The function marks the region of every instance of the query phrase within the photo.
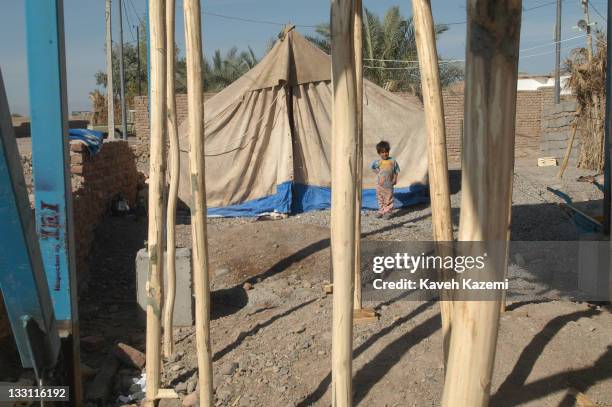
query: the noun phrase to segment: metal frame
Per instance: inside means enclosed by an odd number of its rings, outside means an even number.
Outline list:
[[[0,231],[0,279],[0,285],[11,327],[23,367],[34,368],[37,376],[42,377],[45,371],[54,365],[59,353],[60,344],[51,300],[43,266],[20,159],[12,124],[2,76],[0,71]]]
[[[40,243],[40,249],[57,320],[62,321],[66,328],[70,329],[70,325],[78,322],[74,252],[71,188],[69,165],[67,107],[64,41],[63,0],[26,0],[25,5],[26,12],[29,94],[31,117],[32,154],[35,196],[36,227]]]

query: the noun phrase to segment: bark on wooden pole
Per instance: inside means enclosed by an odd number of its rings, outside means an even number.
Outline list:
[[[488,253],[487,268],[497,276],[505,274],[508,233],[508,220],[510,215],[513,174],[516,101],[521,13],[521,0],[511,0],[504,2],[489,0],[468,0],[468,19],[465,104],[465,141],[463,149],[462,192],[459,241],[475,242],[482,241]],[[479,407],[488,404],[498,331],[501,299],[501,293],[492,301],[456,301],[453,305],[453,322],[449,356],[442,405],[446,407],[462,406]]]
[[[184,11],[186,46],[187,83],[188,97],[189,150],[190,173],[192,196],[191,219],[192,226],[194,291],[196,299],[196,336],[199,377],[199,400],[200,406],[213,406],[212,360],[210,334],[210,296],[207,237],[204,141],[203,55],[202,51],[201,26],[201,9],[199,0],[184,0]]]
[[[167,126],[169,142],[169,187],[166,218],[166,266],[167,288],[165,293],[164,316],[164,354],[167,358],[171,356],[174,348],[173,335],[173,318],[176,290],[176,277],[175,264],[176,246],[175,235],[177,195],[178,197],[180,156],[177,123],[175,85],[175,15],[175,0],[166,0],[166,47],[168,51],[167,64]]]
[[[354,308],[358,310],[362,309],[361,278],[361,263],[360,259],[361,251],[360,245],[361,237],[361,217],[362,197],[363,175],[363,72],[363,54],[362,23],[362,0],[354,0],[354,38],[355,60],[356,84],[357,132],[358,130],[357,157],[357,170],[356,174],[357,182],[356,197],[355,220],[355,267],[354,294]]]
[[[334,289],[332,333],[332,406],[337,407],[348,407],[352,405],[352,342],[353,320],[353,292],[355,253],[355,221],[358,130],[357,107],[357,88],[355,68],[354,41],[354,0],[333,0],[331,6],[332,64],[333,105],[332,112],[332,185],[331,240]]]
[[[429,185],[432,213],[432,221],[433,237],[435,242],[447,242],[438,246],[438,251],[447,251],[453,247],[448,243],[453,241],[450,195],[444,114],[434,23],[431,8],[430,0],[413,0],[413,15],[420,72],[428,139]],[[447,358],[451,327],[452,297],[451,292],[443,289],[440,301],[445,362]],[[439,253],[445,255],[448,253]]]
[[[150,87],[151,93],[150,114],[150,157],[148,235],[149,272],[147,286],[147,317],[146,340],[146,369],[147,373],[145,406],[153,406],[156,398],[160,383],[161,311],[161,281],[163,270],[163,234],[164,230],[163,201],[164,179],[164,127],[166,123],[166,58],[164,0],[149,0],[149,24],[151,32],[151,52],[150,56],[151,76]]]

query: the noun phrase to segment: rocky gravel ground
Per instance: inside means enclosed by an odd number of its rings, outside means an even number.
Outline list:
[[[251,218],[209,219],[212,314],[211,329],[215,406],[331,406],[331,384],[330,367],[332,296],[324,294],[323,287],[330,279],[329,210],[295,215],[277,221],[257,221]],[[501,318],[497,354],[491,393],[491,406],[576,406],[574,393],[578,390],[597,405],[612,405],[612,316],[609,306],[568,301],[533,301],[511,303]],[[98,229],[90,260],[91,274],[86,292],[80,297],[81,347],[88,405],[136,406],[142,398],[146,376],[143,314],[136,303],[134,261],[138,250],[146,245],[146,219],[138,216],[109,217]],[[354,404],[361,406],[439,406],[444,378],[438,303],[391,299],[363,304],[379,313],[377,320],[354,325]],[[557,167],[537,168],[532,161],[518,161],[514,178],[511,239],[519,241],[577,240],[583,231],[575,226],[563,200],[546,187],[569,194],[576,206],[590,214],[601,213],[601,190],[593,183],[577,182],[577,178],[591,173],[570,168],[563,179],[556,178]],[[193,327],[175,328],[176,352],[169,358],[163,358],[162,386],[176,390],[179,400],[161,400],[160,406],[197,406],[197,365]],[[427,204],[397,211],[390,220],[377,219],[365,211],[361,217],[364,240],[404,241],[431,240],[431,210]],[[461,193],[459,169],[450,171],[454,228],[457,234]],[[178,213],[177,240],[180,247],[191,247],[189,213]],[[31,156],[28,143],[19,143],[29,190],[32,183]],[[19,377],[4,377],[0,371],[0,380],[14,380]],[[146,159],[138,167],[146,171]],[[32,380],[26,373],[22,379]]]
[[[329,210],[297,215],[274,221],[258,221],[249,218],[209,219],[212,312],[211,331],[215,406],[330,406],[331,379],[330,372],[332,296],[324,293],[323,286],[330,279]],[[612,317],[609,306],[568,301],[530,301],[511,303],[501,319],[494,377],[491,390],[493,406],[574,406],[576,390],[598,404],[612,403]],[[354,325],[354,403],[361,406],[439,406],[444,378],[438,303],[391,299],[363,304],[377,311],[379,319]],[[110,359],[118,360],[109,392],[110,405],[139,405],[143,387],[144,330],[134,298],[133,259],[138,248],[144,246],[146,222],[144,218],[110,218],[99,228],[89,292],[82,302],[83,335],[103,338],[101,346],[91,339],[83,359],[92,369],[93,384]],[[547,186],[571,192],[576,201],[591,205],[602,195],[593,184],[574,182],[579,173],[570,172],[563,181],[519,167],[515,176],[512,239],[517,240],[576,240],[579,234],[557,196],[546,190]],[[159,402],[163,406],[197,405],[198,380],[195,330],[191,327],[175,328],[175,354],[163,359],[162,386],[174,389],[181,398]],[[397,212],[391,220],[381,220],[364,213],[362,227],[365,240],[427,240],[431,239],[430,207],[423,205]],[[185,248],[191,245],[188,213],[178,213],[177,244]],[[454,220],[457,224],[460,191],[458,171],[452,171]],[[117,352],[118,342],[133,348],[128,355]]]

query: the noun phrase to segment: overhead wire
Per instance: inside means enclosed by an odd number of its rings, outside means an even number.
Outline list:
[[[135,41],[136,41],[135,35],[133,30],[131,22],[127,8],[126,1],[123,1],[122,3],[124,12],[132,40]]]
[[[587,0],[589,5],[590,5],[593,10],[605,21],[607,22],[607,18],[601,14],[598,10],[590,0]]]
[[[289,23],[283,23],[266,20],[261,20],[246,18],[231,16],[226,15],[222,14],[203,11],[202,14],[226,19],[245,22],[271,25],[280,26],[284,26]],[[312,28],[316,28],[318,25],[313,25],[293,24],[297,27]]]

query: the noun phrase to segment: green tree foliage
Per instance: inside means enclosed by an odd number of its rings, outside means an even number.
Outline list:
[[[413,62],[397,62],[401,61],[418,61],[414,26],[412,17],[407,19],[402,16],[398,6],[393,6],[387,10],[383,19],[364,7],[362,32],[363,37],[364,76],[371,81],[388,90],[395,91],[409,91],[420,96],[421,91],[420,78],[418,64]],[[463,78],[463,66],[447,61],[440,57],[440,74],[442,86],[447,86]],[[315,35],[306,37],[329,55],[331,51],[331,34],[329,24],[324,23],[318,25],[315,29]],[[448,30],[448,25],[438,24],[435,27],[436,37]]]
[[[259,61],[250,46],[247,51],[239,52],[237,48],[233,47],[223,56],[220,50],[216,50],[211,60],[204,59],[204,87],[206,92],[218,92],[230,84],[256,65]],[[129,102],[133,97],[138,95],[138,77],[141,82],[141,94],[145,96],[148,92],[147,87],[147,48],[144,22],[140,29],[140,47],[134,43],[125,43],[123,48],[124,54],[124,63],[126,98]],[[186,93],[187,89],[186,70],[186,62],[184,57],[177,59],[175,68],[176,72],[176,93]],[[114,44],[112,52],[113,65],[114,91],[115,95],[119,95],[119,59],[120,55],[118,44]],[[106,88],[107,84],[106,70],[100,70],[95,75],[96,85]],[[138,73],[137,55],[140,48],[140,71]],[[179,54],[178,48],[176,48],[175,55]]]

